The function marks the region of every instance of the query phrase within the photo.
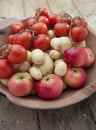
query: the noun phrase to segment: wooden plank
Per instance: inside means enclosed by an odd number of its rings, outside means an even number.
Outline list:
[[[39,115],[41,127],[42,130],[69,130],[95,130],[96,128],[95,122],[94,122],[90,112],[90,109],[89,109],[87,101],[85,102],[79,103],[73,106],[67,107],[63,109],[54,110],[44,111],[39,111]]]
[[[52,12],[57,13],[63,14],[64,12],[68,13],[73,16],[74,16],[78,15],[78,13],[76,9],[74,7],[71,1],[72,0],[54,0],[56,1],[52,0],[47,0]]]
[[[72,0],[72,1],[74,5],[77,9],[78,10],[80,11],[82,15],[89,23],[89,25],[90,23],[93,28],[95,27],[96,29],[96,0],[91,0],[93,1],[87,0],[77,0],[79,1],[75,0]]]
[[[96,122],[96,92],[94,95],[90,97],[88,101],[91,113],[93,117],[95,122]]]
[[[0,0],[0,17],[7,17],[7,18],[11,17],[15,17],[19,18],[24,16],[24,13],[22,0]]]
[[[15,105],[8,101],[6,97],[2,96],[0,96],[0,130],[38,130],[38,125],[36,111],[31,109],[29,109]]]
[[[25,17],[34,16],[34,14],[37,8],[38,9],[40,7],[47,8],[49,12],[49,7],[46,0],[34,0],[36,1],[30,0],[24,0],[24,7],[25,11],[24,9],[25,15]]]

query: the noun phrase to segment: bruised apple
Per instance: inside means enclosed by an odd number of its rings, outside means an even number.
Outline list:
[[[15,74],[9,79],[8,84],[8,86],[9,92],[16,96],[20,96],[18,97],[23,96],[27,96],[27,95],[32,93],[33,87],[33,80],[29,73],[25,72],[20,72]]]
[[[37,94],[43,99],[54,99],[60,96],[63,90],[64,86],[63,87],[63,82],[60,77],[54,74],[48,74],[48,75],[44,77],[39,81],[37,82],[36,89]]]
[[[63,56],[64,61],[69,65],[76,67],[80,67],[84,66],[87,60],[87,54],[83,48],[79,48],[73,47],[71,48],[70,48],[64,51]]]
[[[78,68],[74,67],[68,67],[67,72],[64,76],[64,83],[66,84],[71,88],[79,88],[83,87],[84,83],[85,84],[87,77],[87,75],[84,69],[83,68],[79,68],[78,66]]]

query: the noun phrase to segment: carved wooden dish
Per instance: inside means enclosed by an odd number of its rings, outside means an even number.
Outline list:
[[[87,81],[84,87],[80,89],[76,90],[68,90],[64,91],[60,97],[58,99],[50,101],[43,100],[41,99],[37,96],[33,96],[21,97],[23,98],[16,97],[9,93],[8,88],[3,85],[0,82],[0,92],[6,96],[10,101],[18,105],[30,108],[37,109],[55,109],[65,107],[74,104],[83,100],[87,98],[91,95],[96,92],[96,32],[90,27],[88,27],[89,31],[89,33],[88,37],[86,41],[87,42],[87,46],[89,47],[94,51],[95,55],[95,61],[94,65],[89,68],[88,67],[87,74]],[[11,19],[7,20],[6,20],[1,23],[0,24],[0,44],[3,44],[5,41],[7,35],[9,35],[10,31],[10,25],[15,21],[17,21],[16,18]],[[24,19],[23,22],[26,22],[27,19]]]

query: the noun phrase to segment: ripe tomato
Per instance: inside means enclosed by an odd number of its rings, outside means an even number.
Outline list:
[[[35,16],[44,16],[48,17],[48,12],[46,8],[38,8],[35,13]]]
[[[49,37],[45,34],[39,34],[37,37],[37,38],[34,43],[34,47],[40,49],[44,51],[49,49],[50,47],[50,41]]]
[[[27,49],[31,49],[33,45],[33,43],[32,36],[30,32],[25,31],[21,33],[20,33],[17,35],[15,35],[15,44],[19,44],[23,46],[23,47]]]
[[[24,30],[25,28],[25,27],[24,23],[20,22],[16,22],[12,24],[11,29],[12,33],[14,34],[19,32],[20,30]]]
[[[63,21],[63,17],[62,19],[61,15],[57,14],[52,13],[54,14],[49,14],[49,22],[51,27],[53,27],[55,24]]]
[[[47,34],[48,30],[48,29],[47,25],[42,22],[37,22],[39,23],[35,23],[31,28],[31,30],[35,32],[37,34]]]
[[[76,26],[72,28],[71,31],[71,35],[72,39],[76,42],[80,42],[86,39],[87,35],[88,35],[88,31],[87,28],[80,26]]]
[[[42,22],[46,24],[48,27],[49,25],[49,19],[45,16],[40,16],[38,20],[36,21],[41,22]]]
[[[73,26],[82,26],[87,28],[87,22],[85,20],[78,16],[79,17],[74,17],[72,21],[73,22]]]
[[[64,22],[68,23],[70,25],[72,17],[71,19],[71,16],[69,14],[65,13],[63,16]]]
[[[19,64],[25,61],[26,61],[28,56],[27,51],[23,46],[16,44],[15,44],[11,46],[10,52],[8,56],[8,60],[12,63],[15,64]]]
[[[30,19],[29,19],[26,24],[29,29],[33,24],[37,23],[36,22],[36,18],[35,17]]]
[[[8,59],[0,59],[0,79],[3,79],[8,78],[12,76],[14,72],[14,69],[12,65]]]
[[[54,27],[54,32],[57,37],[64,36],[68,36],[70,29],[70,28],[69,24],[65,23],[56,23]]]
[[[16,35],[12,34],[8,36],[7,39],[7,43],[14,44],[15,42],[15,36]]]

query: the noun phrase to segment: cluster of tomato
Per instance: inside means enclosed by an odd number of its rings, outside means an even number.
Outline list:
[[[50,39],[48,35],[48,30],[51,29],[53,30],[56,37],[67,36],[70,34],[73,40],[77,42],[80,42],[86,39],[87,35],[88,35],[87,24],[85,20],[80,18],[81,17],[75,17],[73,18],[68,14],[67,13],[62,16],[59,14],[54,14],[56,13],[49,14],[46,8],[40,8],[36,10],[35,15],[35,16],[29,19],[28,20],[26,23],[20,21],[12,24],[11,28],[12,34],[7,37],[7,41],[9,49],[9,54],[4,58],[0,59],[0,79],[3,78],[8,78],[14,73],[14,69],[12,65],[13,64],[19,64],[25,61],[26,61],[28,54],[27,55],[27,50],[31,50],[33,48],[38,48],[44,51],[48,50],[50,47]],[[4,57],[3,55],[0,57]],[[1,49],[4,50],[5,48]]]

